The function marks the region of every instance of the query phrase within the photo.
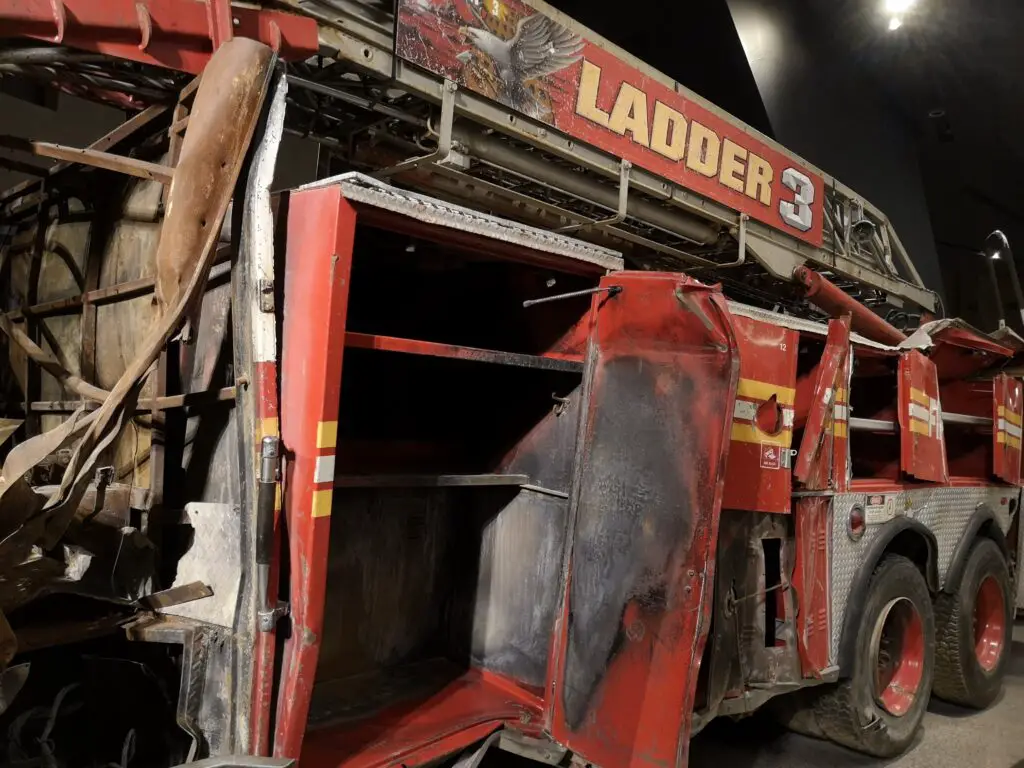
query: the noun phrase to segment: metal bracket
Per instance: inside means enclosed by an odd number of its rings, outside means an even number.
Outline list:
[[[451,163],[457,166],[461,166],[462,154],[452,152],[452,139],[456,94],[459,86],[451,80],[445,80],[442,87],[441,113],[438,134],[438,145],[436,151],[421,157],[408,159],[390,167],[373,174],[373,178],[384,179],[397,174],[412,170],[423,164],[433,164],[444,165]]]
[[[278,620],[283,617],[290,614],[290,607],[287,602],[279,601],[274,609],[270,610],[261,610],[257,612],[257,624],[260,632],[269,632],[273,630]]]
[[[614,225],[624,221],[627,215],[630,178],[632,163],[624,158],[620,161],[619,174],[619,188],[617,212],[614,216],[605,219],[570,225],[554,230],[560,233],[571,233],[589,227],[605,227]]]

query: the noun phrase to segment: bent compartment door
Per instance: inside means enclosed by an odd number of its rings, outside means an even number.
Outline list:
[[[738,379],[738,356],[730,315],[719,291],[673,274],[619,273],[603,278],[603,287],[620,286],[621,293],[597,294],[588,363],[589,397],[574,487],[566,586],[558,624],[548,690],[552,692],[549,712],[551,735],[593,764],[618,768],[664,768],[685,762],[692,704],[712,604],[715,552],[726,454]]]
[[[993,382],[993,423],[996,427],[993,431],[993,474],[1001,480],[1012,485],[1019,485],[1021,481],[1021,458],[1022,418],[1024,418],[1024,399],[1021,381],[1000,373]]]
[[[936,367],[933,362],[916,350],[903,353],[899,362],[898,396],[899,400],[899,424],[901,432],[901,467],[904,473],[919,480],[942,483],[948,482],[948,474],[938,380]]]

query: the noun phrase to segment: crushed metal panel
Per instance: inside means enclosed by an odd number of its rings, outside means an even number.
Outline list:
[[[597,765],[671,766],[685,760],[698,667],[709,627],[724,466],[738,375],[738,359],[731,319],[720,292],[684,277],[662,273],[620,273],[602,278],[602,288],[621,287],[618,295],[595,295],[596,327],[591,339],[585,423],[574,484],[565,591],[554,643],[554,659],[549,675],[551,733],[558,741]]]
[[[799,606],[796,617],[797,644],[803,677],[821,679],[830,667],[831,615],[830,611],[831,589],[831,548],[832,510],[831,499],[823,496],[797,499],[794,510],[797,554],[793,574],[793,581]]]
[[[208,623],[231,629],[235,623],[238,595],[242,574],[241,551],[238,543],[241,537],[241,522],[238,508],[226,504],[193,502],[186,505],[185,514],[194,532],[192,545],[178,562],[176,576],[172,588],[200,581],[213,589],[212,596],[166,608],[165,613]]]
[[[299,188],[305,190],[340,184],[345,199],[407,216],[419,221],[517,245],[537,251],[567,258],[611,271],[623,269],[623,259],[617,252],[552,232],[513,222],[423,195],[399,189],[360,173],[352,172],[319,181]]]
[[[903,472],[920,480],[943,483],[948,482],[948,475],[937,371],[935,365],[916,349],[902,354],[899,363],[898,398],[898,411],[901,434],[901,468]]]

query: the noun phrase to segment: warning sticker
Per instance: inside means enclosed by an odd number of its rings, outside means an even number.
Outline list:
[[[865,520],[868,525],[883,524],[895,518],[898,514],[897,505],[897,498],[895,494],[881,495],[871,495],[867,497],[867,502],[865,506]]]
[[[765,443],[761,443],[760,460],[760,467],[763,469],[772,469],[777,470],[782,468],[782,455],[783,447],[777,444]]]

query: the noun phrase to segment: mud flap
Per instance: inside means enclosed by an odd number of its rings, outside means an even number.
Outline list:
[[[574,484],[566,582],[549,676],[551,732],[555,739],[594,764],[657,768],[685,764],[694,694],[711,615],[715,553],[725,465],[738,378],[738,352],[731,319],[720,291],[676,274],[617,273],[603,279],[603,287],[619,286],[622,290],[596,295],[586,383],[589,393]]]

